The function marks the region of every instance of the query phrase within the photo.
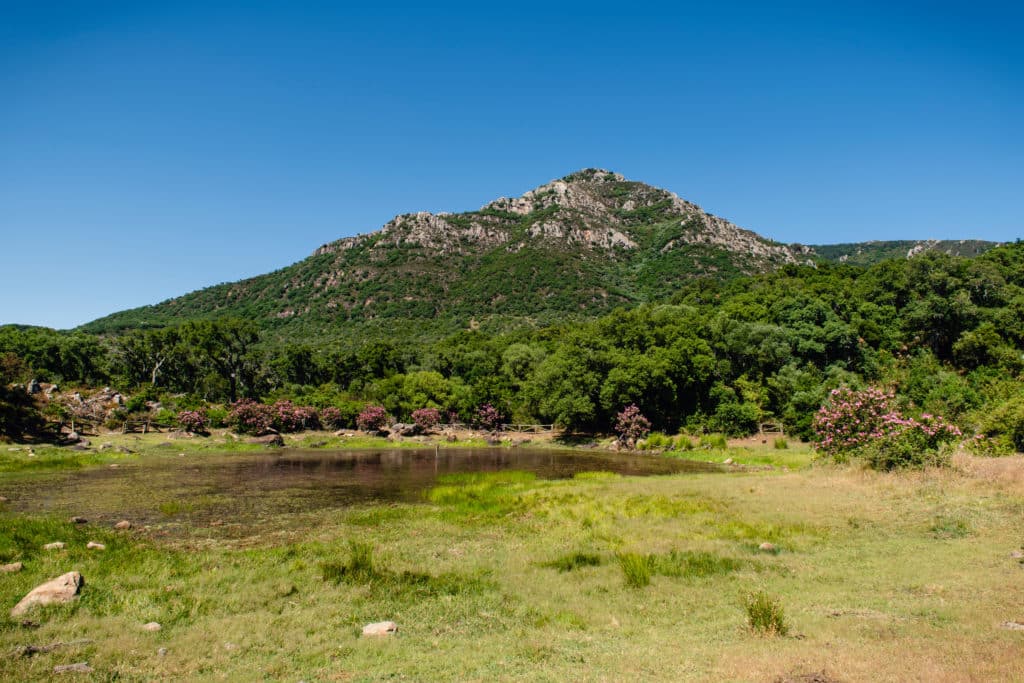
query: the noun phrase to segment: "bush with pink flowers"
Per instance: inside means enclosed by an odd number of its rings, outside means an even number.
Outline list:
[[[490,431],[499,431],[503,423],[503,417],[496,407],[489,403],[485,403],[478,408],[475,415],[475,423],[479,428]]]
[[[650,432],[651,422],[643,415],[635,404],[631,404],[623,409],[617,416],[614,428],[619,437],[621,443],[631,446],[644,437]]]
[[[359,414],[356,419],[357,427],[361,430],[371,432],[379,431],[384,428],[387,423],[387,413],[384,407],[379,405],[368,405]]]
[[[419,428],[422,432],[428,432],[437,426],[441,420],[441,415],[437,408],[421,408],[413,411],[411,415],[413,421]]]
[[[874,388],[857,391],[844,387],[832,391],[827,402],[818,410],[813,422],[816,449],[838,461],[842,461],[854,456],[861,457],[873,469],[888,470],[906,467],[919,467],[929,464],[941,464],[944,460],[940,453],[943,446],[962,437],[961,429],[941,417],[925,413],[918,418],[907,417],[893,405],[894,395]]]
[[[204,411],[192,410],[185,410],[177,413],[177,423],[183,430],[189,433],[204,433],[208,425],[209,421]]]
[[[266,434],[274,428],[275,420],[275,413],[272,407],[249,399],[242,399],[233,403],[227,418],[227,424],[240,432],[257,435]]]

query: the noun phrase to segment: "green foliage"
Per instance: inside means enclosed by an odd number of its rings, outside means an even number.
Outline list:
[[[561,572],[568,572],[587,567],[601,566],[602,562],[601,556],[593,553],[579,552],[574,552],[555,559],[545,563],[543,566],[555,569]]]
[[[998,450],[1024,452],[1024,394],[1010,399],[999,404],[989,411],[982,420],[981,429],[983,434],[996,442]]]
[[[776,437],[773,442],[773,447],[777,450],[781,450],[788,449],[789,445],[787,440],[783,437]]]
[[[757,591],[745,595],[743,599],[743,605],[746,615],[748,627],[754,632],[762,635],[775,636],[786,636],[789,631],[789,626],[786,621],[784,611],[779,601],[763,591]]]
[[[621,569],[627,586],[638,589],[649,585],[655,568],[656,560],[655,556],[636,553],[617,553],[616,558]]]

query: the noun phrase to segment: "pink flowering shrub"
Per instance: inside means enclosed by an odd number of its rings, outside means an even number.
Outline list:
[[[427,432],[434,428],[440,423],[441,417],[440,412],[435,408],[420,408],[412,412],[411,416],[413,421],[422,431]]]
[[[319,416],[321,422],[326,428],[333,429],[340,429],[345,427],[344,418],[340,409],[332,406],[321,409]]]
[[[492,431],[499,431],[503,422],[503,418],[499,411],[489,403],[485,403],[477,409],[475,417],[477,425],[482,429]]]
[[[274,425],[280,432],[295,432],[307,429],[314,429],[319,427],[319,418],[316,409],[308,406],[295,406],[290,400],[278,400],[272,407],[274,415]]]
[[[872,468],[886,470],[902,467],[918,467],[928,464],[940,464],[939,452],[942,445],[959,439],[962,435],[960,429],[939,416],[924,414],[918,419],[907,417],[892,405],[894,395],[875,388],[856,391],[844,387],[832,391],[826,404],[820,408],[813,421],[814,443],[818,450],[838,460],[854,455],[862,456]]]
[[[233,403],[227,418],[227,424],[240,432],[258,435],[268,433],[275,425],[275,413],[273,408],[249,399],[242,399]]]
[[[360,430],[367,431],[379,431],[386,425],[387,419],[387,414],[385,408],[379,405],[368,405],[359,414],[356,419],[357,426]]]
[[[177,422],[182,429],[189,433],[201,433],[205,432],[208,422],[206,414],[202,411],[185,410],[178,413],[177,418]]]
[[[637,440],[644,438],[650,431],[651,423],[646,417],[642,415],[639,409],[635,404],[631,404],[623,409],[617,416],[614,428],[621,442],[629,444],[635,444]]]

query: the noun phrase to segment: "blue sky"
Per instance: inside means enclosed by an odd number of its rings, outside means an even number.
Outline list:
[[[500,195],[515,195],[580,168],[598,165],[673,191],[716,214],[782,242],[826,243],[878,239],[969,238],[1011,240],[1024,236],[1024,42],[1018,37],[1024,14],[1019,3],[866,2],[778,3],[540,3],[349,7],[345,3],[95,2],[1,4],[0,42],[0,321],[70,327],[111,312],[283,267],[335,238],[376,229],[398,212],[472,210]]]

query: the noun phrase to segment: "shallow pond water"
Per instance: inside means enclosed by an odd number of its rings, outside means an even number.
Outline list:
[[[444,474],[514,470],[533,473],[541,479],[567,478],[583,472],[603,471],[636,476],[719,470],[715,465],[662,457],[560,450],[486,448],[482,449],[400,449],[333,451],[287,449],[273,453],[238,453],[147,456],[137,461],[76,471],[64,471],[0,481],[0,494],[10,498],[9,509],[31,513],[49,513],[84,516],[92,522],[112,522],[123,519],[169,531],[196,525],[249,525],[278,516],[363,504],[423,501],[424,495]]]

